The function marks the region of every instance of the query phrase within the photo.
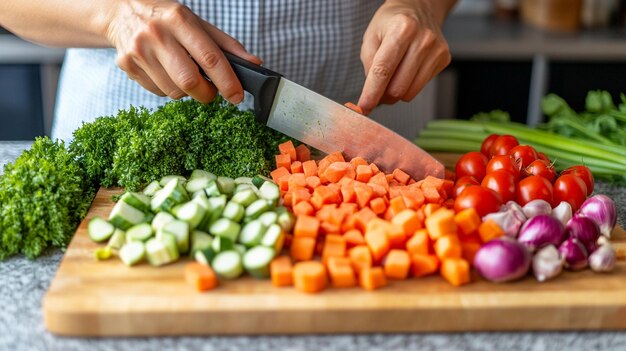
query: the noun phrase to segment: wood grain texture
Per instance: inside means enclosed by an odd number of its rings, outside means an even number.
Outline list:
[[[318,295],[308,295],[291,288],[275,288],[266,280],[257,280],[248,277],[222,283],[216,290],[200,294],[184,282],[183,267],[187,259],[158,269],[144,263],[133,268],[124,266],[117,258],[102,262],[94,261],[93,250],[99,246],[88,238],[87,223],[94,215],[107,216],[112,207],[111,196],[120,190],[100,189],[89,213],[78,229],[60,265],[43,303],[44,322],[48,330],[59,335],[84,336],[204,335],[209,334],[269,334],[470,331],[601,329],[626,329],[626,234],[620,227],[614,234],[615,247],[619,250],[621,260],[612,274],[596,274],[588,270],[576,273],[568,272],[551,281],[539,283],[530,277],[516,283],[492,284],[474,276],[475,283],[459,288],[453,287],[438,276],[395,282],[378,291],[368,292],[359,288],[345,289],[329,289]]]

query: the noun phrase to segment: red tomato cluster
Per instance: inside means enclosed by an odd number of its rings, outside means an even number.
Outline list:
[[[480,152],[475,151],[467,153],[460,158],[455,166],[456,180],[453,194],[455,198],[455,210],[459,211],[465,208],[472,207],[476,208],[481,216],[489,213],[498,211],[502,204],[512,200],[523,206],[530,201],[541,198],[556,207],[562,201],[568,202],[572,206],[573,212],[577,210],[594,189],[594,179],[588,167],[581,165],[573,166],[563,171],[558,177],[553,165],[546,155],[536,151],[531,145],[520,145],[517,139],[511,135],[502,135],[492,134],[483,141]]]

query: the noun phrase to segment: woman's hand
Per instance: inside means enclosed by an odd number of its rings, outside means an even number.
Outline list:
[[[146,89],[159,96],[168,96],[174,99],[190,96],[200,102],[207,103],[214,99],[218,91],[229,101],[236,104],[243,100],[243,89],[222,51],[226,51],[260,65],[261,60],[245,50],[241,43],[200,18],[184,5],[172,0],[127,0],[120,2],[114,7],[106,33],[110,42],[117,50],[117,65],[136,81]],[[208,82],[201,74],[198,65],[212,81]]]
[[[365,71],[366,79],[358,104],[366,115],[380,103],[392,104],[400,100],[410,101],[421,91],[426,84],[450,63],[451,58],[448,46],[440,28],[447,13],[455,2],[450,0],[387,0],[378,10],[372,19],[364,35],[361,56]]]

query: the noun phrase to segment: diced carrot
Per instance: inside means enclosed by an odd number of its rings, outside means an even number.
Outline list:
[[[356,286],[356,278],[354,270],[348,257],[329,257],[327,262],[327,266],[333,287],[340,288]]]
[[[352,216],[353,217],[355,222],[354,223],[356,228],[362,231],[365,231],[366,226],[369,221],[377,217],[375,213],[368,207],[364,207]]]
[[[456,223],[460,233],[468,235],[476,231],[479,227],[481,223],[481,219],[474,207],[470,207],[461,211],[456,214],[454,219]]]
[[[282,167],[278,167],[278,168],[271,172],[270,174],[273,180],[277,183],[279,179],[280,179],[285,176],[289,176],[290,174],[290,170],[289,172],[288,168]]]
[[[411,178],[407,184],[407,185],[411,185],[416,183],[416,182],[415,180]]]
[[[348,214],[347,212],[338,208],[335,210],[331,211],[331,212],[327,220],[329,223],[334,225],[340,228],[341,224],[343,223],[344,219]]]
[[[418,229],[415,233],[406,243],[406,249],[409,253],[414,254],[421,254],[428,255],[430,250],[429,251],[430,245],[430,239],[428,233],[426,229]]]
[[[344,233],[351,230],[356,229],[356,220],[355,214],[349,215],[347,216],[341,226],[341,232]],[[362,230],[358,229],[357,230],[361,231]]]
[[[355,179],[361,182],[367,183],[371,178],[373,176],[373,172],[370,166],[366,164],[364,165],[362,164],[357,166],[356,171],[356,177]]]
[[[284,205],[288,207],[293,205],[293,193],[291,192],[287,192],[281,191],[281,192],[283,199]]]
[[[390,248],[390,243],[386,232],[382,230],[368,230],[365,234],[364,238],[368,247],[369,247],[375,262],[380,262],[385,255],[389,252]]]
[[[482,245],[482,240],[479,234],[478,235],[478,231],[476,231],[468,235],[458,235],[459,239],[463,244],[463,242],[472,243],[476,243]]]
[[[278,287],[287,286],[293,286],[293,267],[292,262],[290,257],[286,255],[282,255],[273,259],[270,265],[270,272],[271,280],[273,285]]]
[[[388,192],[386,188],[383,186],[379,184],[373,183],[369,182],[371,183],[367,183],[367,186],[371,188],[373,192],[373,196],[376,197],[381,197],[386,196]]]
[[[405,203],[403,199],[400,197],[395,197],[397,198],[392,198],[390,201],[389,208],[392,212],[394,217],[399,213],[407,208]]]
[[[295,224],[293,234],[294,232],[294,237],[309,237],[314,239],[318,236],[320,221],[315,217],[309,216],[303,215],[305,216],[298,216]]]
[[[386,210],[387,207],[383,198],[377,198],[370,201],[370,207],[375,214],[379,215],[383,214]]]
[[[436,273],[438,271],[439,267],[440,260],[434,255],[416,253],[411,255],[411,272],[412,276],[416,277],[420,277]]]
[[[422,227],[422,224],[416,212],[410,209],[406,209],[395,215],[391,222],[395,225],[401,227],[406,236],[411,236],[414,232]]]
[[[398,197],[400,197],[402,194],[403,186],[391,185],[390,184],[389,191],[389,197],[392,199]]]
[[[360,114],[364,114],[364,112],[361,107],[351,102],[347,102],[343,105],[350,109]]]
[[[390,248],[395,249],[404,249],[407,241],[407,236],[402,228],[399,226],[392,224],[388,226],[386,233],[389,241]]]
[[[443,277],[454,286],[459,286],[470,282],[470,271],[468,262],[463,259],[459,258],[449,258],[451,259],[446,259],[441,262],[440,272]]]
[[[427,186],[431,186],[438,190],[442,188],[444,180],[442,179],[431,176],[428,176],[423,180],[422,187]]]
[[[445,179],[442,184],[442,188],[445,192],[446,193],[446,197],[450,197],[452,194],[452,193],[454,186],[454,181],[447,179]]]
[[[284,238],[283,247],[286,248],[290,248],[293,240],[293,235],[290,233],[286,233],[284,234]]]
[[[318,176],[309,176],[305,178],[305,180],[306,184],[309,189],[313,190],[321,185],[321,182]]]
[[[393,174],[385,174],[385,177],[388,185],[390,183],[395,180],[394,179],[394,178]]]
[[[294,161],[291,165],[291,170],[292,174],[295,173],[303,173],[303,167],[301,162],[299,161]]]
[[[452,235],[445,235],[440,237],[435,241],[434,246],[435,253],[440,260],[451,258],[462,258],[462,250],[460,242],[456,234]]]
[[[292,192],[292,200],[291,205],[294,206],[300,202],[305,201],[309,202],[308,201],[311,199],[311,195],[308,190],[309,189],[303,188],[299,189],[296,189],[296,190]]]
[[[430,215],[436,211],[441,208],[441,205],[433,203],[428,203],[423,206],[423,210],[425,217],[429,217]]]
[[[474,242],[467,242],[461,241],[462,257],[464,259],[471,265],[469,266],[473,265],[475,255],[481,247],[482,246],[480,243]]]
[[[322,262],[326,264],[329,257],[345,257],[346,253],[346,241],[344,237],[340,235],[336,235],[330,234],[332,235],[326,235],[325,241],[322,253]]]
[[[304,144],[300,144],[299,146],[295,148],[296,154],[296,159],[301,162],[309,161],[310,159],[310,152],[309,148],[305,145]]]
[[[451,198],[449,198],[443,202],[442,206],[443,206],[449,209],[454,209],[454,205],[455,199]]]
[[[277,168],[284,167],[287,169],[290,169],[291,165],[291,160],[289,155],[285,154],[280,154],[275,156],[276,166]]]
[[[365,244],[365,241],[363,236],[360,231],[356,229],[351,229],[353,230],[346,231],[343,235],[344,238],[346,242],[348,248],[352,248],[352,247]]]
[[[324,246],[324,241],[320,238],[322,237],[318,237],[318,239],[316,242],[314,253],[314,255],[316,255],[321,256]]]
[[[326,186],[322,185],[314,189],[314,195],[316,194],[322,198],[322,204],[337,204],[341,202],[340,190],[335,191],[333,187]]]
[[[359,165],[363,165],[368,166],[368,162],[364,159],[361,157],[354,157],[350,162],[356,170],[357,169]]]
[[[197,262],[192,262],[185,265],[184,270],[184,274],[186,282],[194,287],[198,291],[203,291],[210,290],[214,288],[218,285],[218,280],[216,275],[212,269],[207,265],[201,264]]]
[[[410,176],[406,173],[400,169],[396,168],[393,172],[393,178],[399,182],[404,185],[406,185],[410,179]]]
[[[386,192],[388,192],[389,188],[389,184],[384,173],[380,172],[372,176],[368,183],[372,183],[380,185],[384,187]]]
[[[339,234],[341,231],[341,226],[327,221],[323,221],[320,225],[320,233],[325,234]]]
[[[329,165],[334,162],[345,162],[345,160],[341,152],[335,152],[328,155],[321,160],[318,164],[318,171],[321,175]]]
[[[385,232],[387,232],[389,228],[391,225],[391,223],[385,220],[376,217],[372,219],[366,224],[365,228],[365,232],[370,231],[377,231],[381,230]]]
[[[353,185],[345,185],[341,187],[342,200],[344,203],[349,202],[347,203],[355,202],[356,200],[356,193]]]
[[[311,237],[294,237],[290,249],[290,255],[294,261],[304,261],[311,260],[314,256],[316,245],[316,239]]]
[[[380,170],[376,164],[372,163],[370,164],[370,168],[371,168],[374,175],[380,172]]]
[[[288,185],[290,191],[292,191],[299,188],[305,188],[306,184],[305,177],[303,173],[296,173],[289,176]]]
[[[313,160],[310,160],[302,162],[303,170],[305,177],[316,176],[318,175],[318,168],[316,162]]]
[[[365,185],[358,185],[354,187],[354,188],[357,204],[362,208],[363,208],[367,207],[369,202],[373,195],[373,190],[369,187]]]
[[[307,201],[300,201],[294,206],[293,207],[293,212],[296,216],[300,217],[301,216],[313,216],[315,212],[315,211],[312,205]]]
[[[339,204],[339,210],[343,211],[346,215],[346,216],[355,214],[359,209],[358,210],[358,205],[355,203],[344,203],[346,202]]]
[[[424,204],[425,200],[423,193],[419,188],[410,189],[406,188],[408,189],[399,190],[406,207],[410,209],[416,210],[420,208]]]
[[[324,171],[324,176],[329,182],[334,183],[338,182],[342,178],[348,174],[348,170],[353,166],[347,162],[332,162]]]
[[[284,176],[279,179],[278,179],[277,183],[281,191],[288,191],[289,189],[289,181],[291,177],[290,173],[289,175]]]
[[[454,212],[455,211],[443,208],[440,208],[425,219],[425,225],[428,231],[430,236],[433,241],[443,236],[452,234],[456,236],[457,230],[457,226],[454,220]]]
[[[280,154],[289,156],[291,161],[296,161],[297,157],[296,150],[291,140],[288,141],[283,143],[282,143],[278,146]]]
[[[485,243],[496,238],[503,236],[504,232],[500,226],[494,221],[494,220],[490,219],[481,223],[478,229],[479,234],[483,243]]]
[[[424,185],[421,188],[426,202],[431,203],[438,203],[441,198],[441,195],[440,195],[438,190],[432,186]]]
[[[348,251],[348,256],[350,259],[353,267],[356,273],[360,274],[361,270],[363,269],[372,267],[373,263],[372,256],[370,251],[368,247],[364,245],[360,245],[352,248]]]
[[[293,279],[295,287],[299,290],[309,293],[315,293],[324,290],[327,284],[327,275],[325,266],[321,263],[317,261],[309,261],[307,262],[300,262],[296,263],[293,269]]]
[[[336,210],[338,205],[334,204],[327,204],[325,205],[324,205],[319,209],[315,215],[315,217],[319,219],[321,221],[327,221],[330,217],[332,212]]]
[[[387,283],[384,272],[382,267],[373,267],[371,268],[365,268],[360,272],[359,277],[359,282],[361,287],[367,290],[375,290],[380,288],[386,285]]]
[[[384,271],[387,278],[394,279],[406,279],[408,275],[410,267],[410,259],[409,255],[406,251],[397,249],[391,249],[385,258]]]
[[[324,204],[324,199],[318,194],[316,194],[314,193],[310,201],[311,205],[313,206],[315,210],[319,210]]]

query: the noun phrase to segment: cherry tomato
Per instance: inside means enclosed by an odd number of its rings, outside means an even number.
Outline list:
[[[583,179],[575,174],[565,174],[558,177],[554,184],[553,191],[554,202],[553,205],[555,206],[564,201],[568,202],[571,206],[573,212],[576,212],[587,198],[587,188]]]
[[[473,176],[479,183],[484,177],[486,172],[485,169],[488,160],[484,155],[479,152],[473,151],[465,154],[457,161],[455,169],[456,177],[459,178],[466,176]]]
[[[490,154],[493,156],[501,155],[505,155],[509,154],[510,150],[519,145],[518,140],[514,136],[510,135],[501,135],[495,140],[490,148]]]
[[[594,178],[589,168],[583,165],[575,165],[577,166],[572,166],[564,170],[560,175],[567,174],[573,174],[578,176],[584,181],[587,188],[587,195],[589,196],[593,192],[594,186]]]
[[[460,194],[466,187],[480,185],[480,183],[472,176],[463,176],[457,180],[453,189],[453,193],[454,197],[455,198],[460,195]]]
[[[499,211],[502,204],[502,200],[499,194],[488,188],[480,186],[467,186],[455,200],[454,205],[454,209],[457,213],[468,208],[475,208],[478,214],[481,218],[487,214]]]
[[[553,205],[553,188],[551,183],[544,177],[536,175],[532,175],[521,180],[518,184],[516,192],[516,202],[522,206],[531,201],[537,199],[542,199]]]
[[[547,155],[541,152],[537,152],[537,158],[546,162],[549,164],[551,164],[551,160],[549,159]]]
[[[493,190],[498,193],[501,197],[503,202],[505,203],[508,201],[515,199],[516,189],[516,182],[513,174],[505,170],[501,169],[487,174],[483,179],[481,183],[481,186],[489,188]]]
[[[492,157],[493,156],[490,152],[491,146],[492,146],[494,142],[499,136],[498,134],[492,134],[483,140],[481,147],[481,153],[487,157],[488,159]]]
[[[537,153],[535,149],[531,146],[527,145],[519,145],[510,150],[509,155],[513,156],[517,161],[517,159],[521,160],[521,167],[524,169],[531,163],[537,159]]]
[[[494,157],[487,163],[486,170],[486,174],[499,170],[504,170],[510,172],[514,176],[515,180],[519,180],[521,168],[521,162],[516,161],[512,156],[508,155],[499,155]]]
[[[528,176],[540,176],[545,178],[551,183],[553,183],[556,177],[556,172],[553,166],[547,162],[540,159],[534,161],[524,169],[524,173]]]

